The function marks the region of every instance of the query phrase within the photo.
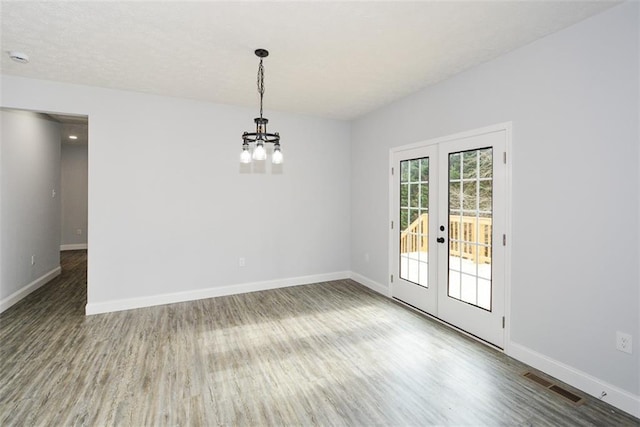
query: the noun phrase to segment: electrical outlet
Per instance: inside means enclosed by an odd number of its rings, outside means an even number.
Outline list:
[[[616,349],[623,352],[627,353],[632,354],[632,335],[618,331],[616,333]]]
[[[76,229],[76,233],[77,235],[81,235],[82,234],[82,230],[83,229],[80,228]]]
[[[244,267],[245,265],[245,259],[244,257],[240,257],[239,260],[239,264],[238,262],[239,267]]]

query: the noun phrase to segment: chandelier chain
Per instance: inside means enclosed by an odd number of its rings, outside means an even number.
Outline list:
[[[260,118],[264,117],[263,116],[263,96],[265,91],[264,82],[264,72],[263,61],[264,60],[260,59],[259,68],[258,66],[257,83],[258,92],[260,95]]]

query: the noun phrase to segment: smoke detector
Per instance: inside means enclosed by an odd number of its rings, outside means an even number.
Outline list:
[[[9,57],[16,62],[21,63],[28,63],[29,59],[28,55],[22,52],[13,51],[9,51],[11,52],[8,52]]]

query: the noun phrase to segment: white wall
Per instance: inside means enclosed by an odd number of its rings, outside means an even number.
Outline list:
[[[241,133],[251,129],[256,110],[136,93],[95,88],[6,76],[2,76],[2,102],[4,106],[89,116],[89,210],[88,312],[98,312],[201,297],[286,283],[297,283],[304,280],[283,281],[283,279],[330,277],[332,273],[348,274],[350,249],[349,123],[266,111],[271,131],[280,131],[285,162],[279,172],[248,173],[240,167]],[[244,285],[278,279],[277,284],[228,288],[232,285]],[[238,268],[239,256],[246,257],[246,267]]]
[[[62,210],[61,219],[61,249],[77,249],[86,248],[87,240],[87,229],[88,215],[87,211],[88,197],[87,187],[88,179],[88,146],[84,144],[63,143],[61,147],[61,206]]]
[[[60,177],[60,125],[41,116],[26,112],[0,110],[2,125],[0,151],[0,310],[3,311],[59,273],[60,217],[59,185]],[[52,198],[52,191],[57,193]],[[32,255],[35,262],[32,266]]]
[[[619,406],[640,416],[640,392],[639,245],[638,124],[639,36],[638,3],[625,4],[442,82],[355,121],[352,131],[352,271],[388,288],[388,170],[389,148],[513,120],[512,179],[512,220],[511,335],[510,353],[595,393],[615,387]],[[638,346],[632,356],[615,350],[615,331],[630,332]],[[370,253],[370,263],[365,262],[364,253]]]

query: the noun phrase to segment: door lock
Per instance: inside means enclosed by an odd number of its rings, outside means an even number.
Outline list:
[[[443,243],[445,242],[445,238],[443,237],[439,237],[438,239],[437,237],[437,242],[439,243]]]

